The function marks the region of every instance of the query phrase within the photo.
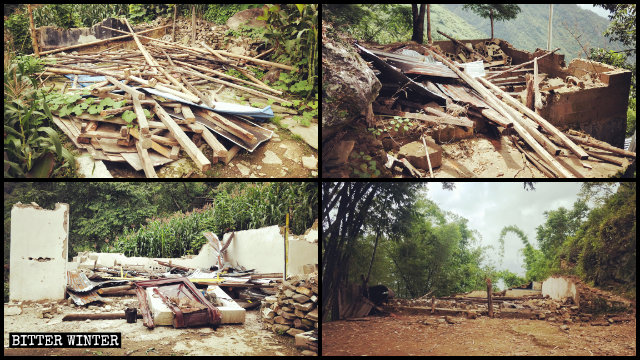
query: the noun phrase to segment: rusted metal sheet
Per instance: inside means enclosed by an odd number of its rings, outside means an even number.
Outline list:
[[[373,50],[369,50],[374,54],[382,58],[389,63],[399,68],[406,74],[417,74],[456,79],[460,77],[444,64],[437,62],[430,56],[424,56],[417,53],[414,55],[404,55]]]
[[[67,289],[76,292],[86,292],[94,289],[97,285],[87,278],[87,277],[84,273],[73,271],[67,271]]]
[[[96,301],[103,301],[104,299],[98,295],[96,290],[92,290],[87,292],[80,293],[76,293],[68,290],[67,292],[76,305],[82,306]]]
[[[423,85],[416,82],[410,79],[397,68],[389,64],[372,53],[372,52],[357,44],[355,46],[360,50],[360,54],[366,61],[371,61],[378,70],[380,70],[383,76],[393,82],[399,87],[404,87],[419,95],[435,100],[440,104],[446,104],[446,98],[444,98],[438,94],[428,89]]]
[[[136,291],[143,316],[143,322],[146,327],[151,328],[155,327],[148,305],[145,289],[147,287],[158,287],[159,291],[156,291],[167,305],[175,314],[174,323],[174,327],[193,326],[206,324],[210,324],[216,327],[221,324],[221,314],[219,310],[208,301],[189,279],[184,277],[180,278],[140,281],[136,282]],[[190,306],[194,301],[205,306],[204,310],[198,307]]]

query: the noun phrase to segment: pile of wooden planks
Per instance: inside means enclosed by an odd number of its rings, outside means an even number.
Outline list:
[[[276,68],[293,71],[291,66],[213,49],[203,42],[199,48],[147,37],[134,32],[125,18],[129,32],[106,27],[110,30],[132,37],[137,45],[138,50],[106,50],[95,53],[75,54],[59,53],[48,57],[51,61],[41,74],[45,76],[76,75],[73,87],[69,89],[65,86],[61,92],[85,94],[85,89],[76,88],[78,75],[104,76],[104,80],[89,85],[90,96],[83,103],[96,104],[102,99],[108,98],[125,103],[120,108],[101,111],[99,116],[86,114],[59,116],[59,111],[53,112],[55,122],[77,147],[86,149],[95,159],[128,162],[137,170],[144,170],[146,177],[157,177],[154,167],[179,158],[181,149],[192,159],[200,171],[206,171],[219,160],[228,163],[241,148],[252,151],[262,142],[269,139],[272,133],[251,121],[249,115],[235,115],[230,112],[223,113],[215,111],[220,91],[226,87],[279,103],[285,103],[280,90],[273,89],[252,75],[252,67]],[[122,120],[122,114],[128,110],[136,113],[134,122]],[[223,72],[230,69],[237,70],[250,80],[241,79]],[[208,159],[202,152],[201,143],[209,144],[213,155]],[[232,148],[223,145],[222,138]]]

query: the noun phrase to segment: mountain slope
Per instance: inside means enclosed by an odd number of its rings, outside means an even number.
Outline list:
[[[586,57],[581,47],[567,29],[568,28],[577,36],[584,47],[588,50],[589,47],[602,47],[614,50],[619,50],[623,48],[619,42],[610,43],[602,34],[607,28],[609,21],[590,11],[582,9],[574,4],[555,4],[553,10],[553,17],[552,48],[561,47],[560,53],[564,54],[567,62],[576,57]],[[548,4],[519,4],[522,11],[515,20],[494,22],[494,36],[508,41],[517,48],[533,52],[537,48],[546,48],[549,8]],[[480,31],[490,36],[491,28],[489,19],[485,19],[469,11],[462,10],[463,4],[442,4],[441,6],[460,17]]]

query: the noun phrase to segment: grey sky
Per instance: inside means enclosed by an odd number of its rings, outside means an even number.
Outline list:
[[[520,239],[511,232],[505,239],[505,253],[500,267],[498,252],[499,246],[498,237],[503,227],[510,225],[516,225],[524,231],[532,245],[537,246],[535,228],[545,222],[543,211],[554,210],[562,206],[570,209],[577,198],[581,183],[559,183],[537,182],[535,191],[525,191],[522,183],[472,182],[456,183],[456,187],[453,191],[443,190],[440,183],[433,183],[428,186],[427,197],[434,201],[441,209],[453,212],[468,219],[470,228],[477,230],[482,236],[482,241],[477,245],[494,245],[495,251],[488,251],[488,259],[499,269],[506,269],[524,277],[523,258],[519,250],[524,247]]]
[[[593,12],[600,16],[608,19],[609,11],[604,9],[600,7],[596,7],[591,4],[577,4],[580,8],[592,11]]]

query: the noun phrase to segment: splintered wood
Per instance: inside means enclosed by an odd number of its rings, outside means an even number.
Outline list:
[[[187,46],[142,35],[168,26],[136,32],[125,18],[127,31],[101,26],[122,35],[90,43],[71,46],[39,53],[43,55],[57,53],[48,57],[52,62],[39,74],[46,76],[74,75],[72,88],[63,87],[63,92],[83,92],[89,89],[89,104],[97,106],[98,100],[110,98],[121,105],[112,107],[100,105],[99,112],[87,111],[60,116],[60,109],[54,110],[54,121],[76,146],[87,150],[95,159],[129,163],[135,168],[143,170],[147,177],[158,177],[154,167],[179,158],[181,149],[191,158],[201,172],[205,172],[214,164],[228,161],[241,148],[252,151],[262,142],[270,138],[272,133],[249,121],[251,116],[216,113],[215,95],[225,87],[281,103],[287,100],[277,97],[283,93],[272,88],[253,76],[252,67],[275,68],[291,71],[294,67],[257,58],[229,53],[223,50],[214,49],[205,43]],[[128,38],[135,42],[136,50],[113,49],[79,54],[61,52]],[[104,76],[104,81],[94,82],[82,90],[83,75]],[[208,159],[202,151],[201,143],[212,148],[212,156]],[[241,79],[227,73],[229,69],[237,70],[247,78]],[[213,93],[214,85],[219,88]]]

